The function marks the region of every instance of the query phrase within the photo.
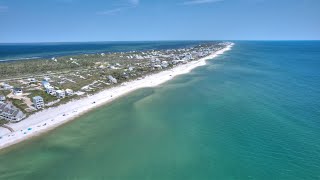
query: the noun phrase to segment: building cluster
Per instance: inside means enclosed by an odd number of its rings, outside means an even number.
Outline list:
[[[200,59],[209,55],[226,46],[221,43],[209,43],[207,44],[203,44],[186,48],[175,49],[161,50],[139,51],[135,51],[115,53],[113,55],[118,57],[121,59],[127,59],[127,61],[125,60],[120,64],[115,62],[101,61],[95,62],[95,68],[104,73],[104,74],[108,74],[108,70],[111,70],[113,72],[117,72],[116,78],[109,75],[105,76],[108,82],[109,83],[114,84],[118,83],[124,79],[132,79],[146,74],[150,72],[157,71],[170,68],[176,66],[180,64],[185,64],[191,61]],[[91,89],[89,84],[88,86],[83,86],[82,90],[86,90],[90,91]]]
[[[207,44],[209,45],[201,45],[193,47],[188,48],[174,49],[164,50],[166,51],[160,50],[154,50],[146,52],[137,53],[133,52],[134,54],[127,56],[125,56],[129,59],[145,59],[150,60],[148,65],[145,62],[143,66],[147,66],[151,68],[152,69],[163,69],[180,64],[184,64],[190,61],[199,59],[209,55],[218,50],[217,46]],[[224,44],[220,44],[221,47]]]
[[[57,90],[52,86],[51,85],[48,81],[44,80],[42,81],[42,85],[45,89],[46,93],[51,95],[54,96],[55,96],[60,99],[65,98],[67,96],[72,96],[74,94],[73,90],[69,89],[63,90]]]

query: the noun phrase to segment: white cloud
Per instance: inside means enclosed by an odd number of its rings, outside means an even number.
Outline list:
[[[116,8],[107,10],[105,11],[99,12],[96,14],[103,15],[113,15],[125,9],[126,9],[128,8],[121,7],[120,8]]]
[[[201,4],[214,3],[219,2],[224,0],[189,0],[191,1],[186,1],[181,4],[184,5],[194,5]]]
[[[138,6],[140,2],[140,0],[127,0],[127,3],[119,7],[112,9],[107,10],[105,11],[97,12],[98,15],[114,15],[122,11],[129,9],[134,8]]]

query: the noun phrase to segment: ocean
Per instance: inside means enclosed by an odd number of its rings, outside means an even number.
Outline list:
[[[86,114],[79,118],[40,137],[34,138],[4,150],[0,151],[0,180],[63,179],[159,180],[201,180],[224,179],[320,179],[320,41],[234,41],[235,45],[232,50],[208,62],[206,66],[198,67],[188,74],[182,75],[158,87],[138,90],[111,103]]]

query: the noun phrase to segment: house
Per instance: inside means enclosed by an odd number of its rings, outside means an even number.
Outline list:
[[[167,61],[162,61],[161,64],[162,69],[163,68],[167,68],[169,65]]]
[[[65,98],[65,91],[63,90],[57,90],[56,93],[56,97],[59,98]]]
[[[56,95],[56,90],[51,86],[50,86],[46,88],[46,93],[54,96]]]
[[[47,89],[47,88],[51,86],[49,82],[45,80],[44,79],[41,83],[43,87]]]
[[[172,63],[173,64],[175,65],[181,63],[187,63],[187,61],[183,60],[173,60]]]
[[[20,88],[14,88],[13,90],[13,94],[17,96],[21,96],[23,93],[22,89]]]
[[[44,76],[43,81],[45,81],[49,82],[51,79],[49,77],[45,77]]]
[[[130,66],[128,69],[129,71],[133,71],[135,67]]]
[[[7,98],[3,95],[0,95],[0,101],[5,101],[6,99]]]
[[[18,122],[25,118],[26,116],[22,111],[13,106],[13,105],[2,102],[0,102],[0,119],[3,119],[12,122]]]
[[[187,54],[189,55],[186,55],[184,59],[186,60],[190,60],[194,59],[192,55],[191,54]]]
[[[117,84],[117,79],[110,75],[109,74],[108,78],[110,81],[111,82],[115,84]]]
[[[36,96],[32,98],[33,100],[34,107],[37,109],[40,109],[44,107],[44,101],[42,97],[40,96]]]
[[[28,81],[29,79],[29,83],[36,83],[37,82],[35,78],[29,78]]]
[[[72,96],[74,94],[73,90],[69,89],[66,89],[65,92],[66,96]]]
[[[3,82],[2,87],[4,90],[8,90],[13,89],[13,86],[12,86],[8,84],[4,83]]]
[[[157,64],[155,65],[153,65],[153,67],[158,69],[162,69],[162,66]]]

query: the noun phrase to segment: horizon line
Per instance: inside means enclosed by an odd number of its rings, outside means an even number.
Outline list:
[[[53,41],[49,42],[51,41],[25,42],[0,42],[0,44],[43,44],[48,43],[46,44],[61,43],[99,43],[118,42],[165,42],[188,41],[320,41],[320,39],[279,39],[268,39],[270,40],[264,39],[259,39],[253,40],[247,39],[249,40],[240,39],[242,40],[236,39],[233,40],[229,39],[224,39],[200,40],[202,39],[196,40],[189,40],[185,39],[187,40],[120,40],[94,41]]]

